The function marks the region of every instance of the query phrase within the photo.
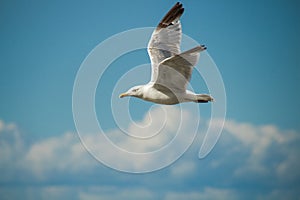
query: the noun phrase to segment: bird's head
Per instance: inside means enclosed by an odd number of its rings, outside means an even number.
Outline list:
[[[128,96],[132,96],[141,98],[143,94],[142,86],[135,86],[131,88],[126,92],[119,95],[121,96],[118,97],[122,98]]]

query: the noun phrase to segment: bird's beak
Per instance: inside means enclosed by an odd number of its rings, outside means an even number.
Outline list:
[[[119,98],[122,98],[128,96],[130,95],[127,93],[123,93],[119,95]]]

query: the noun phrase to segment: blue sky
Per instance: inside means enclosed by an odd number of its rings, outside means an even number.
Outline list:
[[[168,168],[148,174],[135,175],[118,172],[103,166],[92,158],[82,147],[77,136],[72,114],[72,93],[74,81],[81,64],[94,47],[112,35],[134,28],[154,27],[175,1],[63,1],[0,1],[0,145],[1,149],[0,158],[0,195],[1,199],[87,199],[140,199],[141,196],[147,199],[223,199],[281,199],[286,196],[294,199],[299,196],[300,182],[299,163],[297,156],[300,150],[298,146],[300,139],[299,89],[300,81],[300,19],[299,12],[300,5],[298,1],[268,0],[256,1],[182,1],[185,9],[182,19],[183,33],[206,45],[209,53],[217,64],[225,84],[227,99],[227,118],[223,133],[213,152],[203,160],[197,160],[198,147],[204,137],[200,129],[199,136],[184,156]],[[149,62],[146,50],[139,50],[125,55],[112,64],[101,87],[107,92],[112,86],[107,84],[111,80],[115,81],[133,66]],[[132,114],[134,119],[141,120],[152,104],[130,99],[130,107],[137,105],[137,109]],[[109,117],[103,120],[105,129],[113,134],[117,127],[114,121]],[[199,75],[195,74],[191,84],[198,90],[205,90],[204,86],[197,86]],[[199,105],[204,111],[208,105]],[[110,116],[107,105],[104,109]],[[101,95],[97,93],[96,99],[100,99]],[[96,103],[97,108],[102,105]],[[176,124],[176,120],[169,122]]]

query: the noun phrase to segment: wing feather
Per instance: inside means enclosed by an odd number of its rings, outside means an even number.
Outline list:
[[[180,53],[180,45],[182,32],[181,29],[181,24],[179,20],[184,11],[181,3],[176,3],[163,18],[159,23],[157,27],[154,31],[149,42],[148,47],[148,53],[151,59],[152,71],[151,81],[155,81],[157,77],[159,63],[168,58],[172,56],[176,55]]]
[[[201,54],[199,53],[207,48],[203,45],[202,45],[189,50],[178,55],[173,56],[164,60],[159,64],[157,78],[154,84],[154,88],[155,87],[158,89],[162,88],[161,86],[168,88],[174,92],[185,92],[186,90],[187,85],[191,78],[193,68],[197,63]]]

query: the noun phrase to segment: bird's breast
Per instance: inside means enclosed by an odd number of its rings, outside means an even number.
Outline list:
[[[175,95],[169,91],[160,91],[152,87],[148,87],[146,93],[145,91],[142,99],[159,104],[163,104],[170,105],[179,103],[178,99],[177,99],[176,95]]]

